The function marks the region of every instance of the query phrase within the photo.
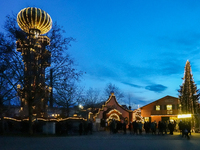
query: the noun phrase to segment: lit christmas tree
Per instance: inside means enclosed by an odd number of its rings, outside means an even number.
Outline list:
[[[138,104],[138,109],[135,110],[135,120],[138,122],[144,122],[144,120],[142,116],[141,115],[141,109],[140,109]]]
[[[195,84],[192,73],[190,63],[191,62],[187,61],[185,66],[185,70],[183,79],[183,83],[181,87],[180,85],[179,95],[179,99],[181,104],[181,112],[184,114],[192,114],[193,116],[197,114],[197,108],[199,96],[196,84]],[[194,124],[194,119],[193,122]]]

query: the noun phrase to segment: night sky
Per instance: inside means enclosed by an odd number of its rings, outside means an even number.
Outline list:
[[[191,64],[194,80],[198,88],[200,83],[200,1],[192,0],[138,0],[47,0],[1,0],[0,9],[1,16],[0,23],[1,30],[5,20],[5,16],[13,13],[17,14],[22,9],[26,7],[37,7],[42,9],[48,13],[54,22],[56,22],[64,28],[66,32],[63,36],[72,37],[76,39],[72,44],[68,51],[75,61],[79,70],[86,72],[80,84],[87,89],[90,87],[102,91],[108,83],[114,84],[126,94],[131,96],[132,107],[142,106],[148,103],[156,100],[168,95],[178,97],[177,91],[182,83],[182,78],[184,74],[185,61],[189,60]],[[122,103],[127,103],[127,96]]]

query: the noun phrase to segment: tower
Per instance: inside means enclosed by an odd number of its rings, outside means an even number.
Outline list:
[[[23,63],[24,61],[24,84],[21,90],[21,104],[22,108],[28,107],[29,115],[38,112],[42,112],[42,114],[36,114],[43,117],[43,114],[46,109],[47,102],[49,97],[49,92],[51,92],[51,87],[48,87],[45,83],[45,69],[50,66],[51,54],[45,47],[50,44],[50,39],[46,36],[41,35],[46,33],[51,29],[52,25],[52,21],[50,15],[41,9],[37,8],[28,7],[23,9],[18,13],[17,18],[17,22],[20,28],[28,34],[24,39],[18,39],[17,44],[17,52],[21,52],[22,58]]]

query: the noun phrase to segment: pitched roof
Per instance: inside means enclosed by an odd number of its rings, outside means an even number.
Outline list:
[[[177,99],[179,98],[175,97],[167,95],[167,96],[161,98],[146,105],[142,107],[139,107],[142,109],[143,107],[147,107],[146,106],[156,102],[168,97],[169,98],[177,98]]]

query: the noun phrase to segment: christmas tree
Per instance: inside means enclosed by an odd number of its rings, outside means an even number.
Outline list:
[[[181,112],[184,114],[191,114],[193,115],[193,119],[192,120],[194,126],[195,122],[194,118],[197,113],[197,108],[198,104],[199,96],[196,84],[195,84],[192,73],[190,63],[191,62],[187,61],[185,67],[184,77],[183,78],[183,82],[182,86],[180,86],[179,94],[179,98],[181,105]]]

